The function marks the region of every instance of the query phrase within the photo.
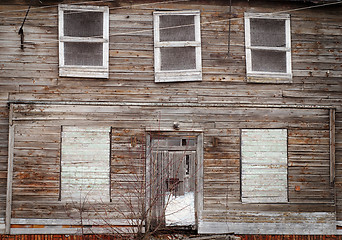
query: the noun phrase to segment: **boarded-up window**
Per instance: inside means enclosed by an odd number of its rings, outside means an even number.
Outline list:
[[[250,81],[273,82],[288,82],[292,79],[291,66],[291,48],[290,25],[290,19],[289,15],[281,15],[273,16],[265,14],[245,13],[245,34],[247,79]]]
[[[60,5],[59,8],[59,63],[60,63],[59,72],[59,76],[76,77],[85,77],[108,78],[108,67],[109,27],[109,12],[108,7],[88,6]]]
[[[201,63],[201,51],[200,28],[200,15],[199,11],[183,11],[181,12],[154,12],[154,36],[155,58],[155,81],[158,82],[194,81],[202,80]]]
[[[110,198],[110,182],[109,177],[110,171],[109,167],[110,163],[110,127],[72,127],[64,126],[62,130],[61,161],[61,200],[70,201],[89,201],[108,202]]]
[[[266,203],[287,202],[287,129],[243,129],[241,132],[241,180],[242,202],[251,203]]]

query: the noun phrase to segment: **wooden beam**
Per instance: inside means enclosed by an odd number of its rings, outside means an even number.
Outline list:
[[[12,189],[13,169],[13,162],[14,142],[14,131],[15,125],[13,125],[12,120],[13,109],[13,105],[11,103],[10,107],[9,118],[9,127],[8,148],[8,161],[7,182],[7,188],[6,203],[5,224],[5,232],[6,234],[10,234],[11,219],[12,201]]]
[[[335,180],[335,123],[336,121],[335,116],[336,110],[334,109],[330,109],[330,148],[330,183],[333,183]]]
[[[197,195],[195,198],[196,223],[196,228],[198,231],[200,221],[202,221],[203,217],[203,208],[204,210],[203,201],[204,197],[203,196],[203,175],[204,169],[203,171],[204,155],[203,151],[204,143],[204,136],[203,132],[198,135],[197,140],[197,156],[196,171],[197,171],[196,175],[196,179],[197,183],[196,190]]]
[[[34,225],[55,226],[64,226],[62,225],[69,226],[73,225],[76,226],[81,225],[81,220],[79,219],[66,219],[68,218],[63,219],[47,218],[49,219],[35,218],[12,218],[11,220],[11,224],[20,225]],[[137,222],[141,220],[137,219],[104,219],[99,218],[95,219],[83,219],[82,222],[84,225],[101,226],[106,225],[125,226],[130,225],[133,227],[135,226],[130,223],[133,222]],[[142,224],[144,225],[144,221]]]
[[[256,104],[250,103],[251,104],[219,103],[203,103],[183,102],[179,103],[169,102],[122,102],[112,102],[108,101],[106,102],[97,102],[81,101],[83,102],[75,101],[56,101],[52,102],[46,101],[30,101],[14,100],[10,100],[10,103],[19,105],[23,104],[46,105],[79,105],[102,106],[130,106],[163,107],[219,107],[226,108],[224,107],[239,108],[282,108],[305,109],[330,109],[334,106],[330,105],[326,105],[288,104]]]
[[[150,209],[151,199],[151,188],[150,184],[151,184],[150,174],[151,168],[150,170],[151,158],[151,152],[152,154],[151,147],[151,143],[150,145],[151,137],[151,136],[148,132],[146,135],[146,150],[145,154],[146,164],[145,169],[146,167],[145,178],[146,183],[145,198],[145,208],[144,210],[147,217],[146,216],[146,221],[145,230],[148,231],[149,231],[151,226],[150,225],[152,216],[151,213]]]

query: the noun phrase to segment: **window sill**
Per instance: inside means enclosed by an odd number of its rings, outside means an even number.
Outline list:
[[[247,82],[250,83],[266,83],[277,84],[292,83],[292,77],[291,75],[287,75],[275,76],[271,74],[269,75],[264,75],[252,74],[254,75],[248,74],[246,78]]]
[[[62,77],[73,77],[92,78],[109,78],[108,68],[96,67],[87,67],[79,66],[81,67],[76,67],[72,66],[74,67],[60,67],[59,70],[59,76]]]
[[[200,71],[176,71],[168,72],[164,71],[166,72],[155,72],[155,82],[181,82],[198,81],[202,81],[202,72]]]

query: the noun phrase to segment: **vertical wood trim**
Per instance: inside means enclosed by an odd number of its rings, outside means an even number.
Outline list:
[[[161,48],[157,47],[157,43],[158,43],[160,38],[159,27],[159,15],[155,12],[154,11],[153,16],[154,40],[154,72],[156,73],[161,71],[160,64],[161,66],[160,53],[160,49]]]
[[[201,72],[202,75],[202,62],[201,49],[201,32],[200,15],[200,11],[198,14],[194,15],[195,33],[195,41],[200,44],[199,45],[198,47],[197,45],[195,49],[196,53],[196,60],[195,58],[196,64],[196,70]],[[201,75],[201,80],[202,78],[202,76]]]
[[[151,153],[152,155],[151,146],[151,137],[150,133],[147,133],[146,136],[146,150],[145,155],[146,163],[145,184],[146,182],[145,199],[145,209],[146,219],[145,230],[148,231],[150,230],[151,216],[152,218],[150,205],[151,193],[151,185],[150,181],[151,181],[150,177],[151,173],[150,167],[151,163]]]
[[[290,15],[287,20],[286,18],[285,21],[285,28],[286,46],[287,50],[286,51],[286,73],[291,75],[292,78],[292,67],[291,50],[291,30]]]
[[[286,172],[287,178],[286,177],[287,185],[286,183],[287,195],[287,202],[289,202],[290,198],[290,191],[289,184],[290,182],[289,177],[290,179],[289,174],[289,132],[288,128],[284,129],[286,130],[286,168],[287,174]]]
[[[13,113],[13,104],[10,104],[9,107],[9,124],[10,126],[13,125],[13,115],[12,117]]]
[[[242,201],[242,129],[239,129],[239,146],[240,144],[239,149],[240,153],[238,154],[240,155],[239,158],[239,163],[240,169],[239,174],[240,172],[239,178],[240,182],[239,186],[240,184],[240,188],[239,199],[241,203]]]
[[[110,137],[109,142],[110,146],[109,147],[109,201],[112,202],[112,194],[111,196],[112,184],[111,186],[112,182],[111,170],[112,162],[112,134],[113,128],[111,127],[110,126],[109,139]]]
[[[64,17],[63,10],[59,4],[58,11],[58,21],[59,39],[59,67],[63,67],[64,65],[64,42],[61,41],[61,37],[65,36],[64,35],[64,27],[63,23],[64,21]]]
[[[59,152],[60,150],[59,163],[60,168],[59,171],[59,194],[58,201],[61,201],[62,193],[61,195],[62,189],[62,183],[61,185],[62,179],[62,138],[63,130],[63,126],[61,126],[60,133],[60,137]]]
[[[13,171],[13,167],[14,137],[14,132],[15,126],[11,122],[9,126],[8,155],[8,160],[7,181],[7,190],[6,201],[5,228],[5,232],[6,234],[10,234],[11,219],[12,203],[12,189]],[[10,111],[10,117],[12,120],[13,109],[11,104]]]
[[[245,43],[246,59],[246,73],[251,72],[251,51],[249,47],[250,47],[250,24],[248,15],[245,13],[244,17],[244,21],[245,27],[244,25],[245,37]]]
[[[197,165],[196,169],[197,173],[197,180],[196,178],[197,185],[196,190],[197,194],[195,194],[195,202],[196,206],[195,207],[195,211],[196,229],[199,229],[199,224],[203,219],[202,215],[203,211],[203,159],[204,161],[203,154],[203,133],[200,133],[197,138]]]
[[[335,117],[336,110],[334,109],[330,109],[330,183],[333,183],[335,180],[335,141],[335,124],[336,120]]]
[[[156,203],[157,210],[157,214],[158,224],[161,224],[161,226],[165,226],[166,222],[166,219],[165,212],[167,204],[165,202],[166,191],[167,192],[165,181],[166,183],[167,174],[168,176],[166,169],[170,167],[170,164],[172,167],[173,162],[171,158],[170,152],[166,150],[160,150],[162,151],[157,150],[156,169],[156,174],[157,178],[153,184],[153,186],[156,186],[157,190],[157,196],[152,196],[157,199],[157,205]]]
[[[109,16],[109,9],[107,6],[103,11],[103,39],[105,40],[103,44],[103,66],[105,69],[108,74],[109,68],[109,29],[110,25]]]

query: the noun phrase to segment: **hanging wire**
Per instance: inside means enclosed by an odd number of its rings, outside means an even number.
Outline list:
[[[332,5],[336,5],[342,3],[342,0],[339,0],[339,1],[328,3],[312,6],[293,9],[288,10],[284,10],[270,13],[261,13],[257,15],[260,16],[269,16],[274,14],[287,13],[291,12],[304,10],[316,8],[328,6]],[[187,2],[192,0],[174,0],[172,1],[164,1],[151,3],[139,4],[127,6],[115,7],[109,8],[110,10],[119,9],[130,8],[135,7],[152,5],[157,4],[164,4],[180,2]],[[232,18],[215,21],[209,22],[205,22],[201,24],[215,23],[222,22],[230,20],[237,20],[242,19],[245,17],[242,17],[238,18]],[[54,7],[59,6],[57,5],[49,5],[51,6],[37,7],[32,7],[32,9],[36,9]],[[48,13],[50,14],[37,14],[34,16],[42,16],[46,17],[47,15],[50,16],[56,16],[59,14],[54,14]],[[95,2],[97,3],[100,1],[87,1],[89,2],[70,3],[70,5],[75,4],[83,4]],[[0,15],[0,19],[2,16],[8,19],[22,19],[19,17],[10,17],[3,15]],[[0,11],[0,13],[6,13],[10,12],[25,11],[23,10],[9,10],[7,11]],[[111,0],[102,0],[102,2],[113,1]]]
[[[24,32],[23,27],[27,18],[29,12],[32,4],[32,0],[30,0],[30,3],[28,8],[26,12],[26,14],[23,21],[21,26],[18,32],[19,36],[20,34],[21,42],[21,49],[24,50]]]
[[[337,0],[339,1],[317,5],[305,7],[294,9],[286,10],[270,13],[260,13],[260,16],[276,14],[285,13],[296,11],[299,11],[309,9],[317,8],[326,6],[335,5],[342,3],[342,0]],[[170,1],[165,1],[155,2],[140,4],[123,6],[119,7],[115,7],[109,8],[110,10],[121,9],[138,7],[159,4],[164,4],[182,2],[188,2],[192,0],[172,0]],[[101,1],[86,1],[84,2],[80,2],[70,3],[67,5],[76,5],[92,3],[98,3]],[[51,5],[49,6],[35,7],[31,7],[32,10],[39,9],[41,9],[53,7],[57,7],[59,5]],[[3,13],[18,12],[25,11],[27,10],[22,9],[20,10],[14,10],[0,11],[0,14]],[[7,19],[17,19],[20,17],[10,17],[3,15],[0,15],[0,18],[3,16]],[[47,14],[36,14],[36,16],[44,16],[44,18]],[[104,2],[114,1],[112,0],[102,0],[101,2],[106,3]],[[56,16],[59,14],[48,14],[50,16]],[[241,19],[239,18],[231,18],[231,20]],[[227,19],[223,20],[218,21],[227,21],[230,19]]]
[[[228,58],[230,55],[230,49],[231,33],[231,25],[232,9],[232,0],[230,0],[229,11],[229,21],[228,19],[229,23],[228,38]]]
[[[154,2],[139,4],[135,4],[124,6],[108,8],[111,10],[118,9],[132,8],[136,7],[152,5],[159,4],[164,4],[180,2],[187,2],[191,0],[170,0],[168,1],[164,1]],[[114,0],[103,0],[101,1],[90,1],[78,2],[68,3],[68,5],[77,5],[95,3],[100,3],[110,2]],[[39,9],[43,9],[48,8],[57,7],[60,5],[58,4],[53,4],[53,5],[37,7],[33,7],[31,8],[35,10]],[[25,9],[22,9],[18,10],[14,10],[0,11],[0,13],[20,12],[25,11],[27,11]],[[57,14],[52,14],[55,15],[59,15]]]
[[[305,10],[322,7],[332,5],[342,4],[342,0],[331,3],[329,3],[318,5],[306,7],[298,8],[286,10],[278,11],[270,13],[261,13],[257,15],[261,17],[264,16],[270,16],[283,13],[287,13]],[[142,30],[127,32],[115,33],[108,35],[111,36],[124,36],[138,34],[142,33],[151,32],[154,30],[152,29],[146,29]],[[232,18],[220,20],[205,22],[200,23],[201,26],[210,24],[219,23],[230,21],[242,20],[245,17],[240,17],[236,18]],[[37,43],[52,43],[59,42],[59,40],[58,39],[54,40],[42,41],[42,39],[31,39],[31,41],[37,41]],[[164,29],[176,28],[189,26],[193,26],[193,24],[190,24],[186,25],[178,25],[178,26],[162,28],[161,30]],[[167,3],[188,1],[190,0],[177,0],[179,1],[159,2],[160,3]],[[11,40],[1,39],[0,38],[0,42],[5,42]],[[103,37],[101,36],[93,36],[96,37]],[[146,5],[148,4],[143,4]]]

